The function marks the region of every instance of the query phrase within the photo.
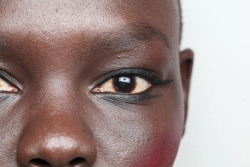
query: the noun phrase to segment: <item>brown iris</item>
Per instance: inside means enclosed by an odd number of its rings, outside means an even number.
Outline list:
[[[136,80],[134,76],[117,76],[119,77],[114,77],[113,80],[113,86],[116,91],[120,93],[131,93],[135,88],[136,84]]]
[[[99,85],[93,89],[92,90],[93,93],[121,93],[134,94],[141,93],[145,91],[150,88],[151,88],[152,85],[146,80],[140,77],[133,75],[120,75],[112,78]]]

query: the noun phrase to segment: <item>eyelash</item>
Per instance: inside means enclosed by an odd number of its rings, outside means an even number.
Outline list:
[[[127,69],[122,69],[110,72],[99,79],[97,81],[95,85],[91,91],[96,87],[97,87],[100,85],[101,85],[110,79],[119,76],[135,76],[140,77],[144,79],[154,86],[160,85],[164,85],[169,83],[173,80],[162,80],[151,72],[150,70],[137,68],[129,68]],[[133,102],[141,101],[152,98],[158,97],[160,95],[156,95],[152,94],[151,89],[152,87],[150,88],[144,92],[137,94],[127,94],[111,93],[107,92],[101,93],[99,94],[104,94],[104,99],[108,100],[109,101],[119,101],[132,103]]]
[[[151,72],[150,70],[144,69],[133,68],[130,68],[126,69],[122,69],[110,72],[97,80],[95,85],[94,88],[97,86],[102,84],[108,80],[114,77],[128,75],[136,76],[140,77],[144,79],[154,86],[160,85],[164,85],[172,82],[172,80],[162,80]],[[125,94],[103,93],[105,97],[103,98],[109,101],[113,101],[129,102],[133,103],[131,102],[143,101],[147,99],[158,97],[160,95],[156,95],[152,94],[151,89],[152,87],[150,89],[138,94]],[[14,84],[12,83],[17,81],[16,80],[8,74],[2,70],[0,70],[0,78],[1,78],[6,82],[17,89],[19,94],[20,88]],[[6,92],[1,92],[4,93]]]
[[[97,80],[98,84],[94,85],[97,86],[103,84],[103,83],[112,78],[118,76],[124,76],[131,75],[140,77],[146,80],[152,84],[153,85],[163,85],[170,81],[169,80],[163,81],[158,77],[150,72],[150,70],[142,69],[131,68],[127,69],[122,69],[114,71],[111,72],[105,75],[99,79]]]

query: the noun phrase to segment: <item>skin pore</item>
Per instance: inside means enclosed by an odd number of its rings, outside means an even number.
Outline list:
[[[169,167],[173,165],[184,130],[188,101],[189,87],[193,56],[191,50],[179,51],[180,25],[178,0],[129,0],[125,1],[107,0],[0,0],[0,138],[0,158],[1,166],[38,167],[64,167],[68,166],[77,167]]]

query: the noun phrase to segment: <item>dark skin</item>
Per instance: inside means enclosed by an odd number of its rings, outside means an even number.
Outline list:
[[[0,158],[1,166],[36,166],[41,167],[45,166],[58,167],[70,166],[79,167],[91,166],[102,167],[107,166],[118,167],[169,167],[173,165],[184,130],[187,110],[190,78],[192,69],[193,52],[187,49],[179,53],[180,33],[180,26],[178,2],[174,0],[131,0],[126,1],[74,0],[70,1],[54,0],[42,0],[38,1],[26,0],[0,0],[0,67],[1,71],[0,98]],[[120,84],[124,78],[129,87],[112,89],[116,82]],[[133,80],[136,84],[131,86]]]

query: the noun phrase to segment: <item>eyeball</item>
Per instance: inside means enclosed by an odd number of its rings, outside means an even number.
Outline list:
[[[152,85],[146,80],[140,77],[136,76],[118,76],[110,79],[100,85],[92,90],[93,93],[121,93],[132,94],[136,94],[141,93],[149,89]]]
[[[3,92],[8,92],[17,93],[18,91],[18,89],[10,84],[2,78],[0,78],[0,93]]]

